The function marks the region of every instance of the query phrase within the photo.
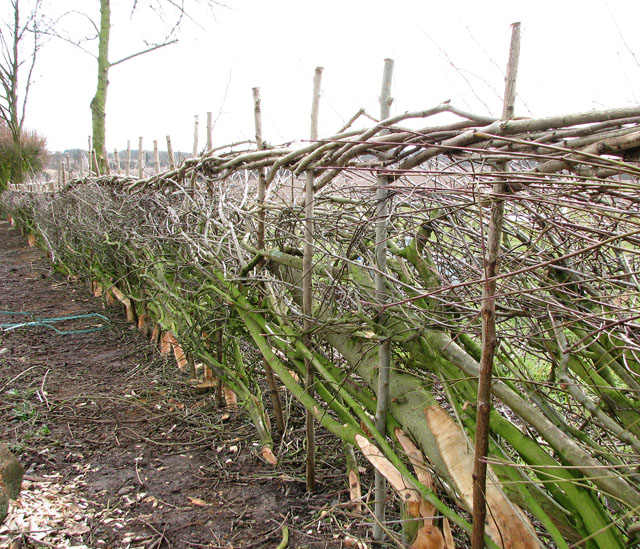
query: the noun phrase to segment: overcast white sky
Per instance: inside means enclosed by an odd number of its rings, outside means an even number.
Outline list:
[[[196,7],[192,12],[197,23],[185,22],[177,44],[112,68],[107,107],[107,149],[124,148],[128,138],[136,148],[139,135],[144,137],[146,147],[170,134],[176,149],[191,151],[194,114],[200,114],[202,144],[207,110],[215,113],[215,145],[254,137],[252,87],[261,87],[265,138],[273,144],[308,137],[313,72],[316,65],[325,67],[320,115],[320,135],[331,135],[362,106],[376,116],[384,57],[395,59],[392,113],[428,108],[448,98],[458,107],[484,114],[500,115],[511,22],[522,21],[522,39],[516,115],[537,116],[630,105],[640,102],[640,2],[633,0],[441,1],[415,0],[224,0],[228,7],[215,8],[213,16]],[[46,136],[51,151],[85,147],[90,130],[89,103],[95,90],[96,60],[72,46],[51,40],[42,52],[36,71],[38,75],[28,106],[27,125]],[[132,0],[112,0],[113,19],[111,61],[142,48],[142,39],[160,40],[166,31],[159,19],[146,10],[129,17]],[[52,11],[79,10],[98,21],[99,0],[44,0]],[[65,18],[65,28],[77,37],[91,32],[82,16]]]

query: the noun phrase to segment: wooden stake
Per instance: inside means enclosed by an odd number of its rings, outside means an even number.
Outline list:
[[[105,172],[106,176],[111,174],[111,170],[110,165],[108,154],[106,147],[104,144],[102,152],[104,160],[105,168]]]
[[[194,139],[192,155],[194,158],[198,156],[199,126],[199,115],[194,115]],[[195,192],[197,180],[197,173],[194,169],[191,179],[191,188],[194,195],[195,195]]]
[[[160,173],[160,163],[159,156],[158,141],[154,139],[153,143],[154,149],[154,174],[156,174]]]
[[[93,172],[93,166],[92,141],[92,137],[88,135],[88,166],[89,176],[91,176]]]
[[[145,157],[143,149],[143,137],[140,135],[139,140],[138,157],[139,179],[144,179],[145,161]]]
[[[130,176],[131,160],[131,145],[130,140],[127,140],[126,166],[125,173],[128,178]]]
[[[212,139],[213,123],[212,112],[207,112],[207,138],[206,151],[210,151],[213,147]]]
[[[514,111],[516,95],[516,81],[519,62],[520,44],[520,32],[521,22],[512,23],[512,33],[509,57],[507,68],[507,73],[505,79],[505,88],[502,118],[504,120],[508,120],[514,117]]]
[[[266,378],[273,406],[277,432],[282,436],[286,426],[281,402],[278,390],[276,378],[268,361],[265,358],[263,361]],[[258,217],[257,246],[259,250],[264,249],[265,239],[265,214],[264,203],[266,192],[266,186],[264,169],[258,169],[258,176],[257,197],[258,209]],[[257,150],[264,150],[264,144],[262,132],[261,107],[260,90],[256,86],[253,90],[255,133]],[[260,262],[256,268],[262,267],[263,262]]]
[[[172,145],[171,138],[168,134],[166,137],[168,156],[169,169],[172,170],[176,168],[174,153]]]
[[[387,300],[386,280],[387,264],[387,252],[388,196],[388,187],[390,180],[385,176],[378,176],[377,181],[376,204],[376,241],[375,245],[376,267],[375,280],[376,300],[379,305],[384,304]],[[383,436],[386,432],[386,420],[388,408],[390,371],[391,367],[391,343],[390,339],[383,339],[379,346],[379,363],[377,405],[375,423],[378,430]],[[376,469],[375,476],[375,508],[374,513],[376,518],[373,530],[373,536],[375,540],[381,540],[384,536],[383,524],[385,519],[386,481],[384,475]],[[380,99],[380,118],[383,120],[390,117],[390,107],[393,100],[391,96],[391,86],[394,63],[393,59],[385,59]],[[387,314],[379,314],[377,320],[380,325],[385,325],[387,318]]]
[[[264,169],[260,169],[258,173],[257,200],[259,210],[258,211],[257,246],[260,251],[264,248],[265,226],[265,218],[264,201],[266,193],[266,185],[264,173]],[[257,87],[252,88],[254,104],[254,115],[255,129],[256,147],[258,151],[264,150],[264,144],[262,134],[261,107],[260,89]]]
[[[120,157],[117,149],[114,149],[114,168],[116,173],[118,174],[121,172],[121,168]]]
[[[194,138],[192,156],[196,157],[198,154],[199,122],[199,115],[195,115],[194,118]]]
[[[92,155],[92,159],[93,165],[95,169],[94,172],[96,176],[100,176],[101,174],[100,168],[98,163],[96,150],[94,149],[91,151]]]
[[[313,169],[309,169],[306,174],[305,195],[305,220],[302,273],[303,305],[303,326],[304,342],[308,349],[312,348],[313,287],[312,282],[314,231],[314,188],[315,174]],[[315,473],[315,428],[313,414],[307,409],[305,418],[306,436],[306,486],[308,492],[314,492],[316,488]],[[321,89],[322,67],[317,67],[314,74],[310,137],[312,142],[318,139],[318,120]],[[305,381],[305,390],[312,397],[314,393],[314,373],[313,366],[310,360],[305,357],[305,363],[307,374]]]
[[[506,182],[498,182],[493,185],[491,209],[484,261],[484,269],[485,279],[483,287],[481,316],[482,324],[482,349],[478,382],[475,449],[473,475],[473,510],[472,549],[482,549],[484,544],[486,513],[486,486],[488,442],[490,431],[489,422],[491,407],[491,390],[493,363],[497,341],[495,311],[496,303],[496,282],[494,278],[498,272],[498,265],[502,235],[502,229],[504,213],[504,199],[500,197],[507,192]],[[514,111],[515,89],[520,43],[520,23],[513,23],[511,43],[505,86],[505,98],[503,108],[503,119],[512,118]],[[501,164],[502,172],[508,169],[507,164]]]

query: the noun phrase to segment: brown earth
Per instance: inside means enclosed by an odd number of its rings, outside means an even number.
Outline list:
[[[44,251],[28,247],[25,239],[5,221],[0,222],[0,324],[12,324],[0,330],[0,440],[7,442],[26,470],[23,491],[0,530],[0,547],[109,547],[154,548],[218,547],[222,548],[279,547],[286,525],[290,538],[288,547],[365,547],[365,517],[352,514],[349,507],[341,457],[334,455],[340,445],[320,438],[319,457],[321,491],[313,496],[304,493],[302,427],[293,424],[277,450],[280,465],[275,468],[262,461],[254,431],[242,412],[218,408],[212,395],[198,395],[171,361],[163,359],[124,318],[120,308],[108,308],[89,292],[86,282],[54,273]],[[40,319],[95,313],[107,315],[108,321],[94,316],[52,324],[62,332],[104,326],[98,332],[61,334],[44,326],[12,327],[16,324]],[[30,315],[4,314],[22,312]]]

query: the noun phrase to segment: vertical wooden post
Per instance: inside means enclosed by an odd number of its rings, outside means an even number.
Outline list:
[[[118,148],[114,149],[114,169],[117,175],[121,172],[121,166],[119,153],[117,149]]]
[[[213,147],[212,135],[213,127],[213,123],[212,112],[207,112],[207,138],[206,151],[210,151]]]
[[[92,137],[88,135],[88,167],[89,177],[92,175],[93,171],[93,164],[92,143]]]
[[[260,169],[258,174],[257,201],[259,209],[258,214],[257,241],[259,251],[264,248],[265,226],[265,216],[264,203],[266,192],[266,186],[264,174],[264,170]],[[258,151],[264,150],[264,145],[262,133],[261,106],[260,90],[257,86],[252,89],[253,94],[256,147]]]
[[[483,284],[481,318],[482,324],[482,348],[478,384],[476,419],[476,432],[473,477],[473,506],[472,549],[481,549],[485,546],[486,496],[486,484],[488,443],[490,431],[489,422],[491,407],[491,390],[493,363],[497,340],[495,316],[496,298],[496,284],[495,277],[498,273],[504,211],[504,196],[508,190],[505,181],[494,182],[492,190],[491,208],[484,261],[484,271],[485,279]],[[507,70],[502,118],[507,121],[514,114],[515,90],[520,44],[520,23],[513,23],[509,59]],[[504,162],[499,168],[503,173],[507,171],[508,165]]]
[[[198,155],[198,150],[199,128],[199,115],[195,115],[194,118],[194,138],[192,156],[195,157]]]
[[[166,137],[168,156],[169,169],[171,170],[175,169],[176,165],[175,160],[174,153],[172,145],[171,138],[168,134]]]
[[[282,436],[285,430],[285,423],[284,416],[276,379],[268,360],[263,361],[267,383],[273,405],[277,431]],[[257,245],[259,250],[264,249],[265,243],[265,212],[264,203],[266,192],[266,185],[264,169],[258,169],[258,178],[257,194],[258,212]],[[262,132],[261,105],[260,90],[256,86],[253,90],[255,134],[257,150],[264,150],[264,142]],[[262,261],[259,266],[262,266]]]
[[[105,173],[106,175],[110,175],[111,174],[111,170],[110,165],[108,153],[106,147],[106,145],[103,145],[102,151],[102,155],[104,160],[105,169]]]
[[[387,230],[389,209],[388,204],[388,188],[390,180],[387,176],[378,176],[376,187],[376,223],[375,227],[376,237],[375,247],[376,267],[375,281],[376,301],[379,305],[383,305],[387,300],[386,280],[387,264]],[[391,366],[391,343],[390,339],[383,339],[379,346],[379,366],[377,404],[375,421],[377,430],[384,436],[386,432],[386,418],[388,409],[390,372]],[[385,518],[386,481],[384,476],[376,468],[375,475],[375,521],[373,531],[374,540],[381,540],[384,536],[383,525]],[[380,119],[384,120],[390,117],[390,107],[393,100],[391,96],[391,86],[394,63],[393,59],[385,59],[380,99]],[[381,326],[386,323],[387,315],[381,312],[376,319]]]
[[[192,155],[195,159],[198,155],[199,129],[199,115],[194,115],[194,138]],[[191,178],[191,190],[194,196],[195,196],[197,180],[197,174],[196,170],[193,170]]]
[[[139,179],[144,179],[145,163],[145,155],[143,149],[143,137],[140,135],[139,140],[138,157]]]
[[[131,145],[130,140],[127,140],[126,164],[126,166],[125,173],[128,178],[130,176],[131,162]]]
[[[505,88],[502,117],[503,120],[510,120],[514,115],[516,92],[516,85],[520,48],[520,32],[521,22],[516,22],[512,24],[512,33],[509,57],[507,68],[507,73],[505,79]]]
[[[91,153],[92,155],[92,160],[95,171],[95,176],[100,176],[101,174],[100,168],[98,163],[97,154],[95,149],[92,149]]]
[[[305,346],[312,349],[313,311],[313,286],[312,281],[314,234],[314,188],[315,174],[313,169],[309,169],[306,174],[305,191],[305,219],[302,274],[303,304],[303,330]],[[308,492],[314,492],[316,487],[315,474],[315,433],[314,416],[312,412],[307,410],[305,419],[307,452],[306,461],[306,487]],[[319,108],[323,67],[316,67],[314,77],[311,117],[310,140],[314,141],[318,139],[318,126]],[[314,391],[314,372],[312,362],[305,357],[305,364],[307,372],[305,383],[305,388],[308,394],[313,395]]]
[[[66,152],[65,157],[66,170],[69,175],[70,178],[72,169],[71,168],[71,164],[70,153]]]
[[[154,174],[158,174],[160,171],[160,164],[159,155],[158,142],[157,140],[153,140],[154,152]]]

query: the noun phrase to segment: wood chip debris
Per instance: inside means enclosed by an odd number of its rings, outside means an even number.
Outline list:
[[[59,547],[80,549],[88,547],[77,538],[90,530],[87,521],[93,514],[87,501],[78,497],[74,494],[78,482],[70,481],[61,482],[63,477],[56,475],[45,475],[36,482],[24,481],[18,500],[11,500],[8,514],[0,529],[0,546],[5,547],[9,546],[11,541],[22,536],[27,536],[32,540]]]
[[[91,530],[90,523],[97,521],[104,523],[109,520],[102,516],[104,512],[96,511],[92,503],[79,495],[80,487],[84,485],[83,475],[73,478],[64,478],[58,473],[51,475],[44,475],[23,481],[22,490],[16,500],[11,500],[7,517],[0,527],[0,547],[9,547],[20,538],[46,546],[68,549],[90,549],[83,543],[82,536]]]

